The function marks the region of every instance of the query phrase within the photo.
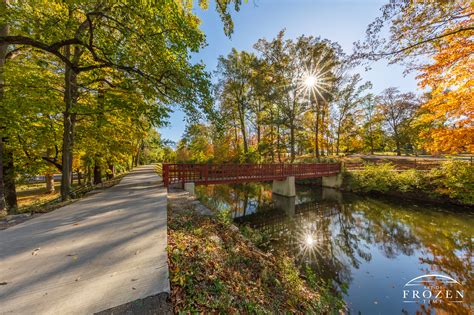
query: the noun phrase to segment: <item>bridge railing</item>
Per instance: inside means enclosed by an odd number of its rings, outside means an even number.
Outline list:
[[[341,171],[341,163],[312,163],[310,164],[163,164],[162,169],[162,174],[164,185],[169,187],[169,184],[192,182],[199,184],[233,183],[284,179],[285,177],[294,176],[299,179],[304,178],[311,178],[336,175]]]

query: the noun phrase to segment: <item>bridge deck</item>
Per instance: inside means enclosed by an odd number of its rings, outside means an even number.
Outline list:
[[[293,176],[298,179],[309,178],[313,178],[336,175],[341,172],[341,167],[340,163],[314,163],[310,164],[163,164],[162,168],[164,185],[168,186],[175,183],[183,183],[192,182],[198,185],[221,184],[275,180],[281,180],[289,176]]]

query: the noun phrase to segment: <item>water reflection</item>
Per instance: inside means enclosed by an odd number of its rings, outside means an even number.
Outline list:
[[[278,250],[283,250],[294,256],[301,266],[308,266],[319,275],[340,289],[348,287],[345,298],[351,313],[378,314],[420,313],[425,314],[468,314],[473,300],[473,256],[474,216],[469,213],[456,213],[445,210],[383,200],[346,195],[334,190],[321,190],[298,187],[298,196],[291,198],[272,195],[270,187],[262,184],[228,186],[220,185],[199,188],[198,194],[203,202],[216,209],[231,211],[235,221],[240,224],[248,224],[269,234],[273,241],[271,246]],[[403,303],[402,296],[404,284],[414,277],[433,273],[446,275],[462,283],[466,293],[462,303],[443,301],[439,303]]]

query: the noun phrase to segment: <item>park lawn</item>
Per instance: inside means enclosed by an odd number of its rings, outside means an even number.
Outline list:
[[[27,208],[31,206],[45,203],[55,199],[59,197],[60,185],[59,183],[55,184],[55,193],[46,193],[46,188],[44,183],[36,183],[34,184],[26,184],[17,186],[17,197],[18,207],[19,212],[22,212],[22,208]]]
[[[41,206],[56,199],[60,198],[60,183],[58,180],[55,184],[55,193],[47,193],[45,183],[22,184],[16,186],[18,208],[17,212],[21,213],[30,211],[33,206],[35,211],[36,212],[43,212]],[[73,189],[78,187],[78,185],[75,181],[72,185]],[[47,213],[47,208],[43,210]]]
[[[171,197],[169,201],[168,223],[168,257],[170,271],[171,297],[175,312],[232,313],[328,313],[332,303],[329,292],[310,287],[303,279],[293,261],[288,257],[279,255],[279,259],[260,250],[233,225],[220,217],[200,215],[193,211],[193,202]]]

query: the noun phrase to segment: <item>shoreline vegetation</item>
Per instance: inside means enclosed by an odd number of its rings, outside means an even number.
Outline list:
[[[239,228],[233,225],[228,213],[220,212],[214,215],[205,215],[195,209],[204,207],[195,198],[186,193],[171,190],[168,197],[168,254],[170,270],[171,298],[174,310],[178,312],[233,312],[256,313],[326,313],[337,312],[345,307],[341,297],[330,289],[328,285],[322,282],[309,270],[299,270],[292,259],[283,253],[274,254],[261,249],[266,236],[248,227]]]
[[[414,200],[438,204],[450,204],[465,207],[474,207],[474,166],[461,161],[450,160],[441,163],[438,167],[423,171],[413,169],[401,170],[397,170],[394,164],[390,163],[378,164],[365,164],[360,170],[352,171],[344,171],[344,179],[343,190],[361,194],[366,194],[383,195],[391,197],[402,197]]]

